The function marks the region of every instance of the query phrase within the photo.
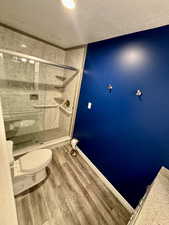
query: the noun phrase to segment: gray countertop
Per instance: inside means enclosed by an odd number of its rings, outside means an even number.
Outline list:
[[[130,221],[127,225],[169,225],[169,172],[166,168],[162,167],[152,184],[150,188],[143,199],[140,203]]]

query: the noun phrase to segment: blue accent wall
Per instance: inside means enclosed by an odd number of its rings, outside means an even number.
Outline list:
[[[169,167],[169,26],[159,28],[107,40],[87,45],[88,47],[77,115],[75,126],[74,134],[80,141],[79,145],[82,150],[125,198],[135,207],[145,192],[146,188],[153,180],[161,166]],[[140,97],[135,95],[137,89],[140,89],[144,94]],[[91,111],[87,107],[88,101],[92,103]],[[108,84],[112,84],[112,93],[107,88]]]

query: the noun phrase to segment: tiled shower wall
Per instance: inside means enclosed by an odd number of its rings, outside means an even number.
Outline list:
[[[70,107],[73,115],[68,117],[65,113],[60,114],[60,123],[65,131],[70,134],[71,137],[73,131],[72,130],[74,126],[75,119],[77,106],[78,102],[78,98],[80,89],[83,72],[84,60],[85,62],[86,48],[84,47],[79,47],[74,49],[68,50],[66,51],[65,60],[65,64],[70,66],[74,66],[74,67],[79,69],[79,73],[72,77],[71,78],[70,83],[69,81],[65,87],[65,91],[63,93],[63,98],[69,100],[71,104]],[[66,77],[70,77],[71,71],[67,70],[66,70],[64,74]]]
[[[23,135],[31,134],[43,131],[49,131],[54,130],[54,136],[46,133],[50,139],[70,135],[70,127],[72,120],[72,115],[68,115],[57,108],[41,108],[37,109],[32,106],[35,105],[52,105],[56,104],[56,99],[61,100],[68,99],[70,102],[69,110],[75,113],[74,100],[77,88],[77,84],[83,73],[76,74],[76,77],[72,77],[65,86],[65,89],[61,88],[65,77],[68,77],[72,72],[65,71],[62,69],[40,63],[39,72],[36,76],[34,65],[28,64],[18,64],[11,62],[10,56],[6,56],[0,59],[0,95],[2,98],[3,111],[5,120],[5,126],[8,131],[9,137],[14,135],[19,137]],[[66,64],[78,68],[82,70],[84,55],[84,48],[79,48],[72,51],[65,51],[61,49],[9,29],[0,26],[0,48],[14,51],[37,57],[54,62],[58,64]],[[36,94],[39,96],[38,100],[30,100],[30,94]],[[13,126],[20,126],[23,128],[15,130],[15,134],[13,134]],[[59,132],[55,132],[57,128]]]

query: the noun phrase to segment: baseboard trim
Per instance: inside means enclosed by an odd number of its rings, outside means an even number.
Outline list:
[[[80,149],[78,146],[77,149],[82,158],[87,162],[87,163],[95,172],[100,178],[102,181],[109,189],[116,197],[127,210],[132,214],[134,213],[134,209],[132,207],[125,199],[114,187],[105,177],[99,170],[90,160]]]

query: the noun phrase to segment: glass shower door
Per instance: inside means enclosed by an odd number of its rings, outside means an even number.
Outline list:
[[[65,136],[64,128],[61,126],[60,121],[60,117],[61,113],[60,106],[63,102],[64,84],[63,86],[64,80],[64,69],[60,68],[57,68],[51,65],[40,63],[39,70],[39,89],[44,91],[46,99],[45,98],[44,113],[44,125],[43,140],[44,142],[56,139]]]
[[[14,149],[17,150],[34,145],[46,142],[66,136],[69,136],[69,131],[71,118],[73,107],[73,100],[70,93],[72,93],[71,86],[67,90],[67,85],[75,76],[78,70],[75,68],[63,65],[58,65],[52,62],[18,53],[2,49],[0,53],[0,95],[2,102],[2,107],[5,125],[6,135],[7,139],[14,141]],[[66,69],[68,72],[64,73]]]
[[[6,134],[7,139],[14,141],[14,149],[18,149],[34,144],[39,143],[43,140],[40,134],[44,129],[44,122],[43,124],[44,116],[44,109],[37,109],[34,105],[40,104],[44,104],[45,100],[45,92],[39,91],[38,86],[38,81],[37,77],[39,72],[38,70],[39,66],[38,63],[34,62],[33,60],[29,60],[25,58],[21,58],[14,56],[8,54],[0,53],[0,95],[2,103],[3,114],[4,118]]]

